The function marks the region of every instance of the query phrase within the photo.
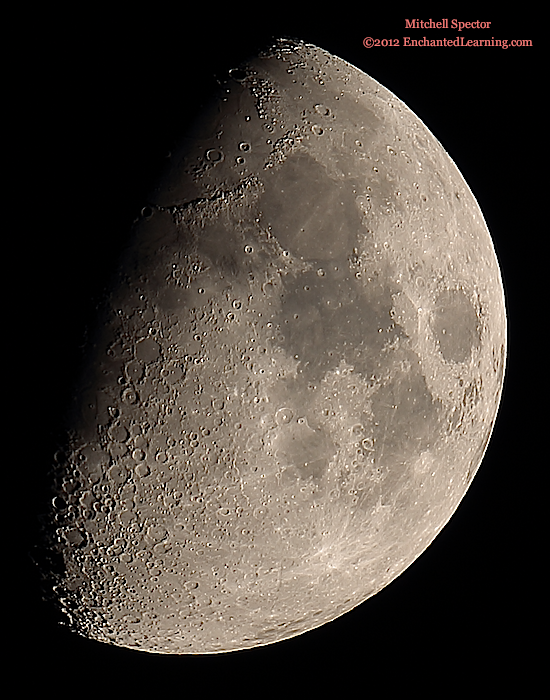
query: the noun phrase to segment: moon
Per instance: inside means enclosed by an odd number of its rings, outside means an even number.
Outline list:
[[[46,554],[42,569],[45,591],[76,632],[101,642],[167,654],[212,654],[266,645],[309,631],[351,610],[386,587],[423,553],[455,512],[479,466],[491,434],[501,396],[506,358],[506,318],[502,280],[490,235],[472,192],[439,142],[396,96],[353,66],[315,46],[282,39],[230,72],[215,98],[197,116],[141,210],[101,308],[65,420],[66,432],[51,469],[52,500],[44,522],[42,547]]]

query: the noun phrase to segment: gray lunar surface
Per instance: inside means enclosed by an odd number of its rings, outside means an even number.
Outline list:
[[[398,98],[358,69],[314,46],[282,40],[234,71],[170,157],[170,164],[139,217],[98,320],[67,418],[67,438],[52,467],[53,498],[48,524],[44,526],[45,546],[63,560],[63,572],[44,571],[45,586],[77,632],[100,641],[161,653],[214,653],[266,645],[313,629],[354,608],[389,584],[426,549],[456,510],[480,464],[491,433],[501,395],[506,353],[506,320],[502,282],[491,238],[472,192],[439,142]]]

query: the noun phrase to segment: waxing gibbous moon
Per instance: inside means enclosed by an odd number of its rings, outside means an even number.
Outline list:
[[[63,611],[72,630],[98,641],[159,653],[188,654],[225,652],[273,643],[311,630],[349,611],[384,588],[422,554],[456,510],[480,464],[492,430],[502,390],[506,351],[506,319],[502,281],[490,235],[474,196],[440,143],[397,97],[364,73],[318,47],[283,39],[233,71],[170,156],[169,166],[145,202],[98,317],[64,422],[65,432],[51,469],[52,500],[44,520],[42,571],[46,595]]]

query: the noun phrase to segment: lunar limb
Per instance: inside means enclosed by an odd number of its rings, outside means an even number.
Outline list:
[[[502,389],[506,350],[506,320],[502,282],[494,249],[479,207],[459,171],[433,135],[397,97],[356,68],[315,46],[284,40],[232,72],[209,108],[200,114],[142,211],[97,323],[67,417],[67,436],[52,468],[53,498],[44,531],[44,549],[61,565],[42,568],[46,589],[77,632],[96,640],[158,653],[217,653],[268,644],[311,630],[354,608],[389,584],[426,549],[456,510],[480,464],[493,428]]]

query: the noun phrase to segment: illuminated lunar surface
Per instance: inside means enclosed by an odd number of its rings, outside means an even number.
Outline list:
[[[269,644],[313,629],[354,608],[389,584],[423,552],[456,510],[481,462],[493,426],[502,389],[506,350],[506,321],[502,283],[491,239],[476,201],[450,157],[417,117],[388,90],[349,64],[314,46],[283,40],[233,72],[183,140],[141,214],[98,319],[68,417],[66,440],[54,460],[52,506],[44,527],[44,547],[61,566],[42,569],[46,591],[66,613],[72,629],[95,640],[161,653],[215,653]]]

